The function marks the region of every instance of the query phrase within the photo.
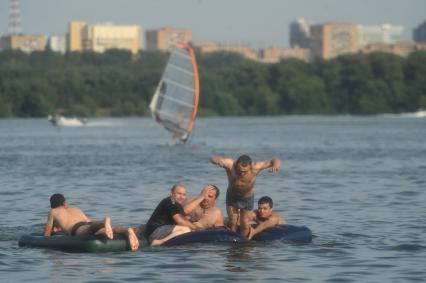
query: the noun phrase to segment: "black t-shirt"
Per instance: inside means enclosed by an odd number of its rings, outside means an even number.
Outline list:
[[[171,197],[167,197],[160,202],[149,219],[146,225],[144,235],[147,239],[151,235],[154,230],[161,226],[166,225],[177,225],[173,218],[174,214],[179,214],[184,215],[184,211],[182,206],[176,202],[172,202]]]

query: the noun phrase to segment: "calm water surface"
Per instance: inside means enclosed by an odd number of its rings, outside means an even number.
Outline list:
[[[120,282],[124,281],[175,282],[385,282],[424,282],[426,275],[426,119],[396,116],[368,117],[300,117],[269,118],[211,118],[198,120],[193,145],[168,147],[168,134],[150,119],[93,119],[87,127],[57,129],[51,126],[46,119],[0,119],[0,282],[29,281],[40,282]],[[246,245],[196,245],[181,247],[144,248],[134,253],[79,254],[41,249],[19,248],[17,242],[21,234],[42,230],[49,207],[48,197],[55,192],[63,192],[70,203],[82,207],[93,219],[111,215],[115,225],[135,225],[146,222],[156,205],[177,181],[187,185],[190,195],[198,194],[204,184],[215,183],[223,190],[217,205],[224,210],[226,179],[224,170],[209,163],[208,158],[214,154],[236,157],[245,153],[256,159],[269,159],[275,156],[282,160],[282,168],[275,176],[263,171],[258,177],[255,196],[270,195],[275,201],[275,209],[284,215],[291,224],[309,226],[315,236],[311,244],[300,244],[280,242]]]

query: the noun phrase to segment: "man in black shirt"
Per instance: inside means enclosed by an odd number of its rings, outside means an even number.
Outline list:
[[[182,205],[186,198],[186,189],[182,184],[177,184],[172,187],[170,196],[162,200],[158,205],[151,216],[146,225],[144,233],[144,236],[148,239],[152,246],[160,245],[172,238],[199,228],[184,217],[188,214],[190,209],[183,208]],[[207,188],[202,190],[202,195],[207,195],[211,189]],[[203,198],[200,198],[200,203]]]

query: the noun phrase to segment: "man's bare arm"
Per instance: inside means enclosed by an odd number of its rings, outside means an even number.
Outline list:
[[[44,233],[43,233],[45,237],[50,237],[52,235],[52,231],[53,227],[54,218],[51,211],[50,211],[48,215],[48,217],[46,225],[44,229]]]
[[[254,169],[258,171],[258,172],[265,169],[270,168],[272,169],[268,170],[273,173],[277,172],[280,168],[281,164],[280,160],[276,158],[274,158],[270,160],[258,161],[254,163]]]
[[[187,215],[194,211],[197,206],[205,199],[210,191],[214,189],[213,188],[209,186],[207,186],[203,188],[199,196],[196,197],[192,199],[187,203],[184,206],[184,211],[185,215]]]
[[[232,168],[234,161],[235,160],[219,156],[214,156],[210,157],[210,162],[216,165],[229,170]]]
[[[182,215],[178,213],[173,216],[174,221],[178,224],[176,225],[185,226],[191,229],[192,230],[196,230],[199,228],[193,224],[182,216]]]
[[[254,228],[251,229],[248,237],[249,241],[253,236],[263,231],[268,228],[273,227],[279,224],[280,220],[280,218],[276,216],[271,216],[269,219],[263,222],[258,223],[258,225]]]

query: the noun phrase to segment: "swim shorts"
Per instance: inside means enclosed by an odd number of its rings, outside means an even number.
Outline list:
[[[227,190],[226,197],[226,205],[228,206],[232,206],[240,209],[253,210],[254,204],[254,195],[251,196],[246,198],[232,195],[230,192],[230,190]]]

